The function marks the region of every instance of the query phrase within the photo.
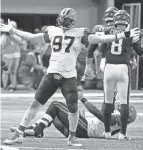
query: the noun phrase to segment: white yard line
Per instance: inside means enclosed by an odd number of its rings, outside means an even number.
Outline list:
[[[1,147],[0,145],[0,148],[7,148],[7,150],[17,150],[21,149],[34,150],[67,150],[67,147],[66,149],[64,148],[46,148],[32,147],[13,147],[3,146]],[[70,149],[68,147],[68,150],[80,150],[78,149],[72,149],[74,148]],[[82,150],[89,150],[87,149],[79,149]]]
[[[22,97],[29,98],[33,98],[35,94],[33,93],[12,93],[14,94],[10,93],[4,93],[0,95],[1,98],[18,98]],[[103,97],[104,95],[104,93],[84,93],[84,96],[87,97],[97,97],[95,96],[99,97]],[[131,97],[138,96],[143,96],[143,92],[139,93],[131,93],[130,95]],[[56,98],[61,98],[62,97],[63,99],[63,95],[59,93],[56,93],[51,97]]]
[[[89,99],[88,97],[88,101],[94,103],[102,103],[103,101],[103,99],[99,100],[95,99],[90,99],[92,98]],[[18,103],[18,101],[22,100],[24,99],[21,99],[25,97],[17,97],[19,98],[17,102],[17,100],[15,101],[15,99],[11,99],[8,101],[3,100],[2,103],[9,103],[9,101],[14,101],[16,102],[14,103]],[[130,100],[130,103],[143,103],[143,100]],[[55,100],[58,100],[60,102],[65,102],[65,99],[64,98],[62,99],[61,100],[59,96],[59,99],[54,99]],[[31,101],[34,99],[30,99],[27,101]],[[49,101],[53,101],[54,100],[53,99],[49,99],[51,100]],[[116,100],[116,102],[119,102],[119,100]],[[28,97],[26,98],[30,98],[32,97]],[[5,96],[5,98],[6,98],[6,97]]]

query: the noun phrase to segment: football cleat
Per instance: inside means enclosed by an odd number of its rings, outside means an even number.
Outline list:
[[[125,135],[120,133],[119,136],[119,138],[117,139],[122,140],[130,140],[130,138],[129,137]]]
[[[37,126],[33,128],[33,131],[28,130],[31,132],[31,135],[34,130],[34,136],[38,138],[42,138],[44,136],[44,132],[43,131],[40,127],[39,125],[35,125]]]
[[[65,30],[69,30],[70,29],[74,26],[77,19],[77,13],[74,9],[70,8],[64,8],[60,13],[57,19],[57,25]]]
[[[111,132],[103,132],[103,137],[104,135],[105,139],[111,139],[112,137],[111,136]]]
[[[17,129],[15,128],[11,129],[13,130],[10,129],[11,133],[9,135],[8,139],[7,139],[4,141],[2,142],[7,145],[12,145],[16,143],[22,144],[23,140],[23,134],[19,133]]]
[[[28,136],[35,136],[35,133],[33,129],[26,129],[24,132],[23,136],[25,137]]]
[[[78,146],[76,147],[81,146],[83,145],[81,143],[77,143],[76,137],[74,135],[70,135],[68,136],[67,145],[70,146]]]

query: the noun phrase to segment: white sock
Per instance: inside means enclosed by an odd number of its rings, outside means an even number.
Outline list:
[[[43,123],[46,127],[47,127],[49,123],[53,121],[53,119],[50,115],[45,113],[41,120],[39,122]]]
[[[26,111],[24,116],[23,117],[18,129],[20,133],[23,133],[25,129],[32,120],[33,119],[34,119],[37,113],[41,107],[42,105],[40,107],[40,105],[37,107],[32,108],[34,109],[29,109]]]
[[[69,131],[74,132],[76,132],[77,127],[79,118],[79,111],[75,112],[77,113],[69,113],[71,112],[68,113],[69,127]]]

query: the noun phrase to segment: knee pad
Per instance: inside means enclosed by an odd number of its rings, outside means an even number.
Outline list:
[[[78,101],[78,95],[77,91],[73,91],[68,94],[68,98],[67,103],[70,104],[77,103]]]

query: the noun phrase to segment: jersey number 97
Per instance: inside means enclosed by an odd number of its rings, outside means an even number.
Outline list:
[[[62,43],[65,43],[63,42],[68,40],[68,43],[66,47],[65,48],[65,52],[68,53],[70,52],[70,48],[72,45],[75,39],[75,37],[69,36],[64,36],[66,37],[60,36],[55,36],[53,42],[53,51],[56,52],[60,52],[62,49]]]

